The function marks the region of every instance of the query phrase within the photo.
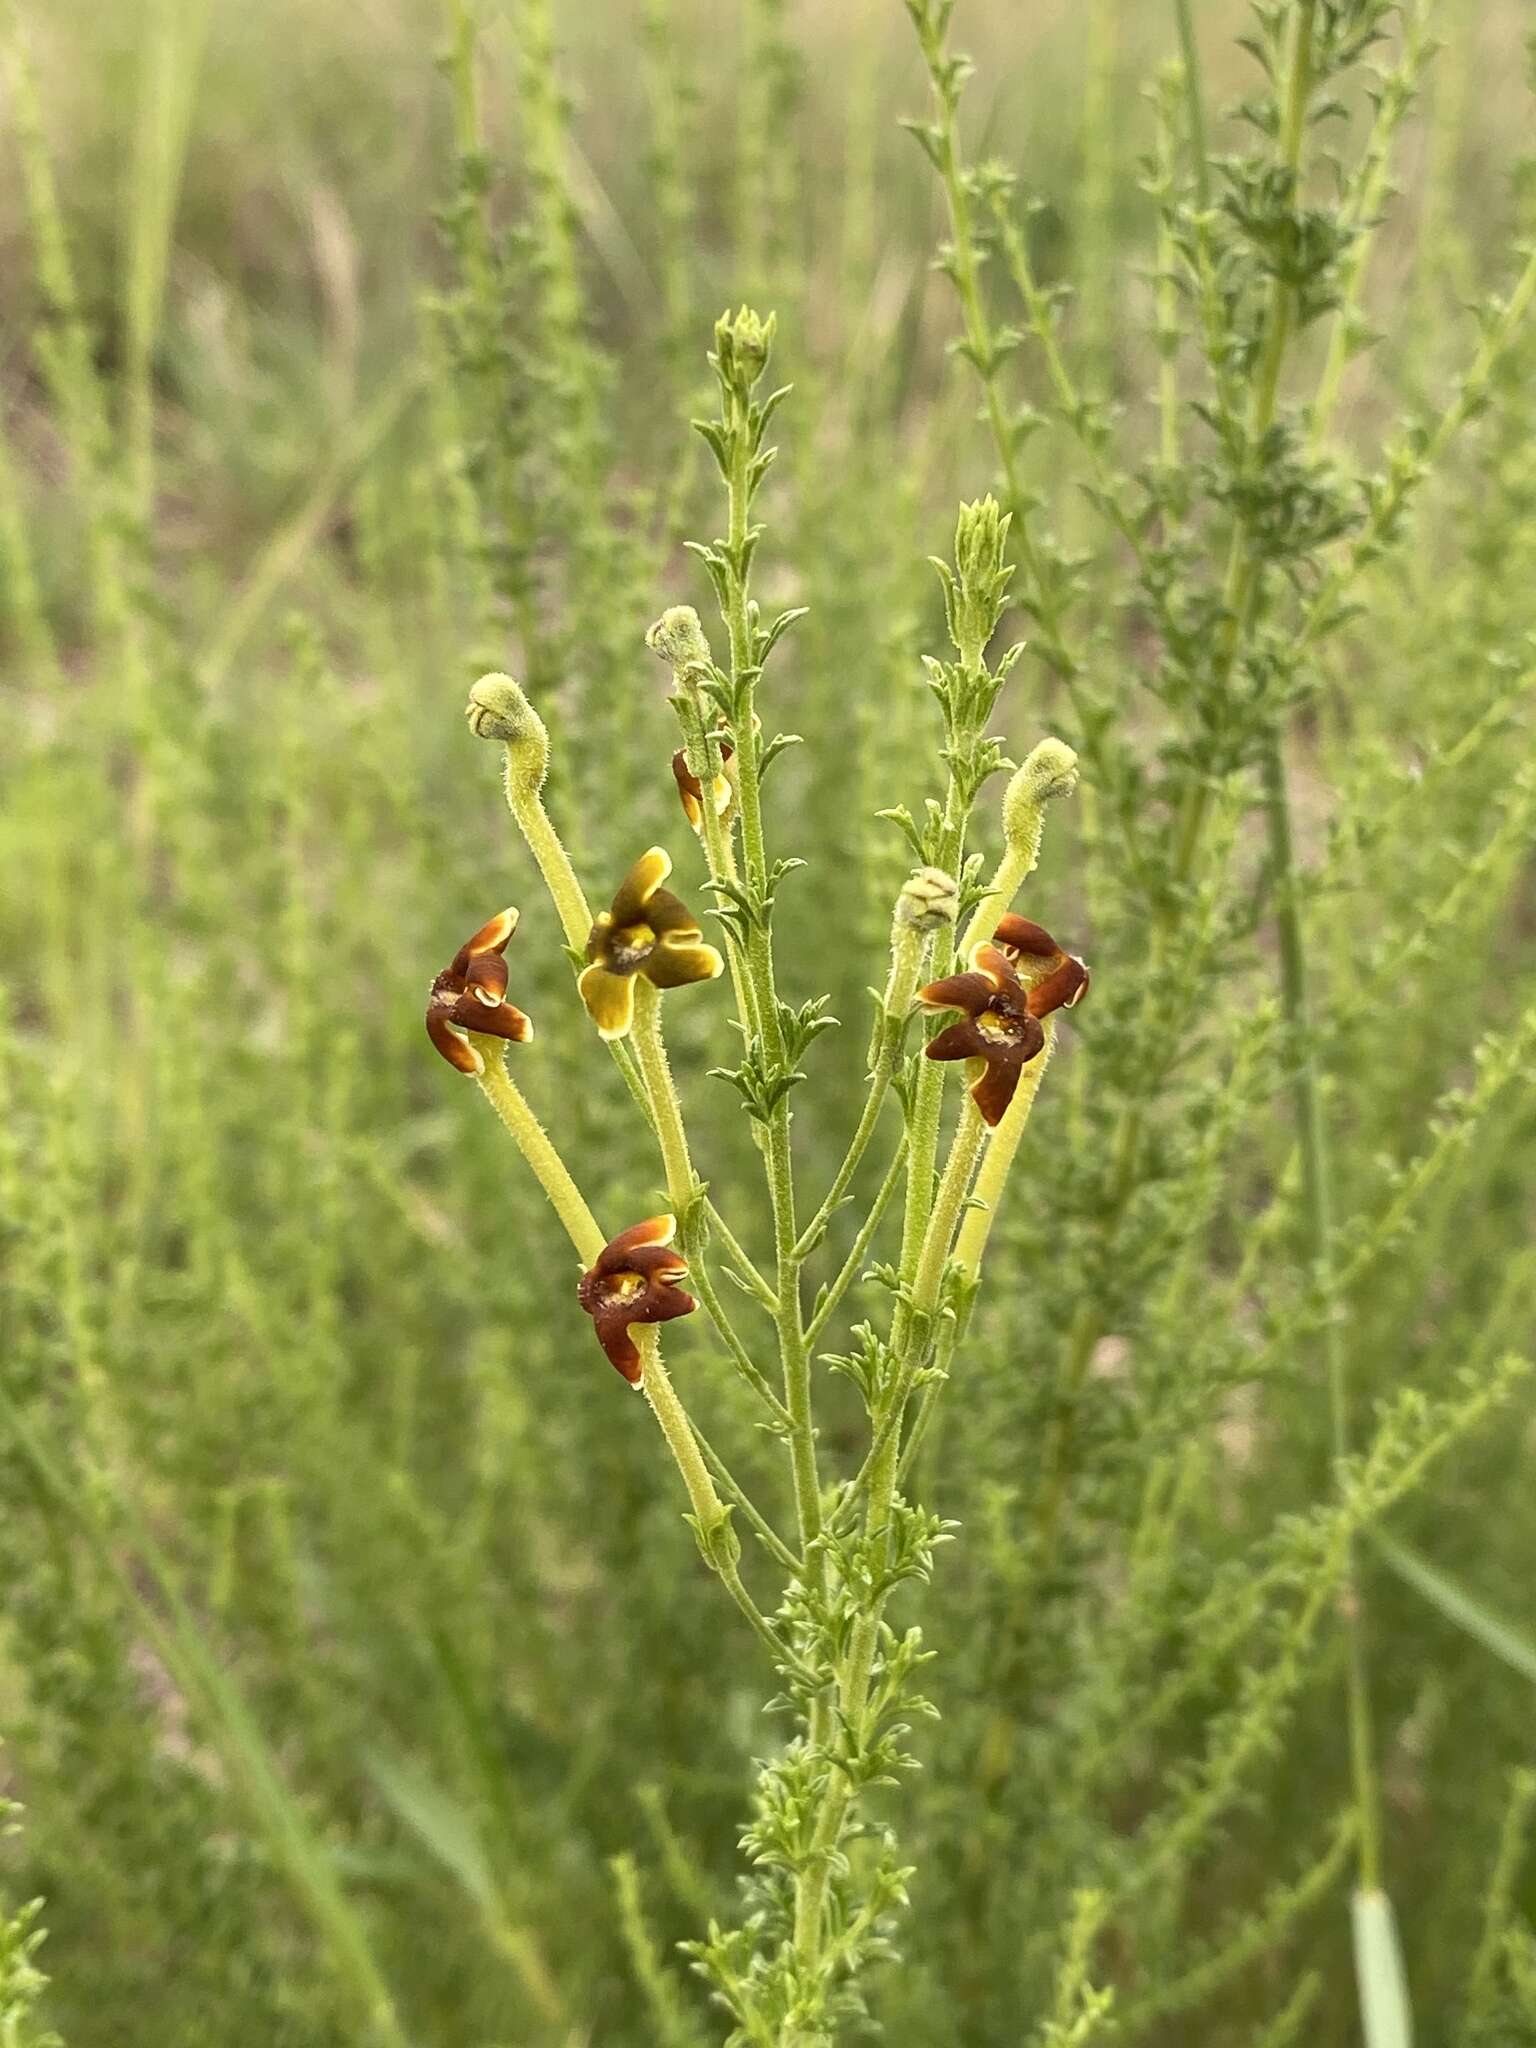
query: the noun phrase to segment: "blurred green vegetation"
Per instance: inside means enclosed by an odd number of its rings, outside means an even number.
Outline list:
[[[658,837],[683,864],[667,757],[676,743],[644,631],[662,605],[708,597],[683,547],[717,529],[695,413],[722,304],[776,307],[786,377],[759,573],[764,595],[810,612],[773,668],[774,721],[805,736],[775,775],[772,827],[810,885],[788,885],[778,939],[795,999],[826,991],[847,1028],[813,1052],[795,1140],[813,1187],[825,1187],[848,1139],[869,999],[908,852],[877,811],[933,786],[938,743],[918,659],[944,643],[927,557],[997,466],[933,267],[942,202],[900,121],[926,104],[906,12],[894,0],[482,4],[476,77],[493,219],[511,234],[507,334],[517,406],[497,418],[516,501],[493,550],[467,422],[477,421],[451,324],[467,181],[457,161],[448,23],[429,0],[10,0],[0,184],[0,1728],[26,1833],[6,1853],[5,1894],[44,1894],[48,2020],[74,2048],[330,2047],[370,2036],[507,2048],[665,2048],[721,2037],[670,1948],[732,1908],[751,1759],[773,1748],[756,1645],[717,1594],[651,1429],[601,1360],[575,1304],[567,1248],[501,1136],[422,1036],[422,1000],[462,936],[507,900],[522,906],[512,996],[539,1020],[519,1073],[605,1217],[658,1208],[658,1165],[589,1037],[487,751],[464,730],[465,689],[487,667],[522,676],[557,736],[552,797],[584,880],[604,900],[633,854]],[[1156,1125],[1166,1204],[1188,1202],[1146,1326],[1114,1323],[1094,1354],[1067,1549],[1044,1591],[1024,1564],[1027,1510],[1056,1418],[1045,1361],[1059,1303],[1053,1274],[1091,1270],[1093,1209],[1083,1192],[1110,1108],[1148,961],[1089,806],[1053,832],[1028,905],[1091,957],[1121,1064],[1097,1063],[1093,1009],[1037,1112],[1039,1159],[1003,1229],[998,1278],[926,1454],[928,1496],[961,1523],[924,1614],[942,1720],[919,1736],[925,1771],[891,1798],[904,1858],[918,1868],[900,1960],[871,1987],[890,2039],[924,2048],[1004,2048],[1046,2011],[1073,1891],[1131,1867],[1180,1774],[1276,1661],[1301,1571],[1285,1538],[1329,1496],[1326,1399],[1290,1317],[1304,1282],[1278,1051],[1246,1031],[1273,984],[1273,939],[1259,916],[1206,1018],[1169,999],[1188,1046]],[[1461,1369],[1529,1345],[1535,1303],[1536,332],[1527,328],[1419,506],[1290,734],[1346,1243],[1376,1244],[1349,1292],[1361,1416],[1408,1386],[1446,1397]],[[1520,1663],[1368,1553],[1389,1869],[1425,2044],[1536,2043],[1536,1871],[1510,1821],[1511,1771],[1532,1762],[1533,1692]],[[1339,1650],[1329,1631],[1299,1646],[1294,1689],[1213,1824],[1111,1928],[1095,1976],[1121,1985],[1128,2040],[1264,2042],[1310,1971],[1317,2003],[1295,2012],[1319,2048],[1357,2039],[1343,1878],[1333,1833],[1348,1807]],[[954,26],[977,65],[964,125],[1041,202],[1030,245],[1131,445],[1152,445],[1154,215],[1142,186],[1156,67],[1175,50],[1173,12],[1128,0],[963,0]],[[1441,403],[1477,345],[1468,303],[1508,282],[1513,242],[1536,227],[1519,1],[1441,0],[1442,51],[1408,123],[1366,304],[1380,339],[1349,368],[1340,447],[1370,464],[1396,420]],[[1527,1644],[1535,1637],[1536,1413],[1527,1383],[1389,1516],[1390,1532]],[[1042,519],[1084,553],[1095,631],[1128,675],[1148,664],[1145,616],[1058,427],[1025,455]],[[703,997],[676,1005],[675,1055],[702,1171],[715,1187],[746,1183],[753,1152],[729,1092],[704,1077],[731,1054]],[[781,1476],[702,1321],[676,1326],[677,1380],[731,1464],[782,1508]],[[1014,753],[1077,711],[1045,665],[1025,659],[1004,700]],[[1236,4],[1196,9],[1213,105],[1249,88]],[[1155,2000],[1196,1965],[1202,1941],[1255,1928],[1254,1954],[1187,2011]],[[1455,1094],[1487,1032],[1512,1064],[1462,1138]],[[1150,756],[1167,741],[1164,706],[1133,696],[1123,729]],[[829,1460],[860,1451],[847,1389],[826,1392]],[[1318,1900],[1265,1905],[1316,1863]],[[755,1246],[767,1219],[755,1192],[733,1214]]]

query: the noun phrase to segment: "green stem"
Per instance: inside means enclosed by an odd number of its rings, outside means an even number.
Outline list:
[[[916,1079],[908,1125],[907,1181],[900,1269],[907,1295],[912,1298],[926,1237],[934,1214],[934,1176],[941,1114],[944,1071],[941,1064],[924,1060]],[[817,1967],[825,1934],[825,1909],[832,1862],[854,1794],[847,1774],[835,1768],[828,1775],[806,1866],[798,1873],[793,1940],[803,1968]],[[894,1502],[899,1448],[898,1396],[915,1370],[904,1362],[916,1319],[902,1301],[894,1318],[892,1350],[904,1363],[866,1464],[868,1470],[865,1539],[879,1539],[887,1531]],[[855,1618],[839,1680],[840,1713],[855,1753],[862,1747],[871,1673],[884,1601],[877,1598]],[[966,821],[953,773],[947,787],[939,865],[947,874],[956,872],[963,847]]]
[[[1174,0],[1182,63],[1182,70],[1192,163],[1198,206],[1203,213],[1210,205],[1209,171],[1201,61],[1190,0]]]
[[[661,1150],[669,1202],[680,1219],[687,1219],[694,1204],[699,1184],[690,1156],[681,1110],[661,1031],[661,993],[641,975],[635,978],[633,1038],[640,1069],[655,1116],[657,1139]]]
[[[1299,1049],[1292,1087],[1303,1183],[1303,1218],[1307,1250],[1324,1308],[1321,1338],[1329,1395],[1333,1459],[1340,1468],[1350,1449],[1348,1357],[1334,1302],[1332,1159],[1313,1045],[1314,1030],[1286,776],[1278,731],[1270,731],[1262,762],[1270,852],[1277,883],[1277,926],[1280,954],[1282,1001],[1291,1043]],[[1346,1647],[1346,1691],[1352,1778],[1359,1819],[1358,1878],[1361,1890],[1374,1891],[1381,1886],[1381,1813],[1362,1606],[1352,1540],[1346,1535],[1342,1607]]]
[[[728,489],[728,550],[732,566],[725,609],[733,683],[738,683],[755,665],[745,577],[736,566],[745,559],[748,529],[750,448],[746,398],[733,394],[731,419],[732,449]],[[767,890],[767,858],[761,799],[760,737],[755,726],[755,687],[748,692],[746,714],[734,734],[744,857],[749,885],[760,900]],[[776,997],[770,933],[761,917],[754,917],[746,932],[746,948],[757,1015],[757,1027],[771,1056],[782,1063],[784,1044]]]
[[[784,1383],[784,1401],[789,1413],[789,1444],[799,1529],[808,1573],[818,1585],[825,1578],[818,1542],[822,1526],[821,1493],[812,1408],[809,1353],[804,1332],[799,1266],[794,1254],[795,1226],[787,1115],[776,1114],[768,1130],[767,1167],[774,1218],[778,1302],[777,1323]]]
[[[503,1042],[477,1034],[472,1040],[483,1057],[483,1069],[477,1078],[481,1089],[538,1180],[585,1266],[592,1266],[605,1248],[606,1238],[551,1140],[507,1071]]]
[[[765,1376],[754,1362],[731,1322],[720,1299],[706,1261],[700,1254],[691,1253],[690,1283],[696,1290],[741,1376],[763,1402],[780,1425],[789,1425],[789,1413]]]
[[[938,1395],[948,1379],[953,1359],[969,1325],[969,1305],[961,1308],[955,1320],[943,1324],[935,1350],[930,1383],[925,1387],[901,1452],[898,1467],[898,1484],[904,1482],[917,1461],[937,1406]]]
[[[636,1329],[635,1336],[642,1358],[641,1390],[663,1432],[688,1492],[702,1546],[709,1562],[737,1606],[780,1667],[792,1666],[795,1660],[744,1587],[735,1558],[740,1546],[729,1528],[729,1513],[718,1496],[698,1439],[659,1354],[659,1332],[653,1327]],[[729,1534],[729,1545],[720,1542],[722,1534]]]
[[[1165,80],[1160,87],[1158,102],[1157,180],[1167,195],[1158,212],[1156,288],[1156,333],[1159,357],[1159,456],[1165,468],[1171,470],[1177,466],[1180,445],[1179,350],[1179,288],[1176,245],[1170,218],[1177,152],[1173,109]],[[1187,89],[1188,71],[1187,62],[1177,67],[1178,79]],[[1204,162],[1203,137],[1199,147],[1199,162]]]
[[[1051,1020],[1046,1020],[1047,1044],[1026,1070],[1012,1104],[990,1139],[972,1200],[985,1206],[966,1210],[955,1245],[955,1260],[973,1277],[978,1271],[1006,1178],[1015,1158],[1053,1046]],[[975,1130],[962,1118],[913,1274],[913,1321],[929,1319],[937,1303],[955,1216],[959,1213],[976,1147],[986,1132],[972,1105],[966,1105]],[[803,1961],[813,1962],[819,1953],[830,1865],[853,1797],[849,1781],[841,1772],[830,1780],[813,1837],[811,1860],[797,1899],[795,1942]],[[881,1530],[889,1523],[900,1466],[900,1414],[909,1396],[916,1369],[908,1357],[881,1427],[868,1469],[867,1530]],[[841,1684],[841,1710],[856,1748],[862,1741],[872,1667],[884,1602],[879,1600],[855,1621]]]
[[[976,908],[957,949],[957,957],[968,964],[974,946],[991,937],[1001,916],[1013,901],[1024,881],[1033,870],[1038,858],[1038,839],[1034,847],[1011,841],[1001,859],[986,894]]]
[[[813,1345],[821,1331],[861,1269],[875,1235],[899,1186],[906,1159],[907,1140],[904,1132],[881,1185],[845,1261],[835,1279],[821,1292],[806,1331],[807,1345]]]
[[[771,937],[763,904],[767,891],[768,868],[761,800],[760,744],[755,713],[755,653],[746,584],[752,454],[748,390],[731,385],[722,422],[729,437],[727,575],[723,609],[728,636],[731,679],[742,712],[733,730],[747,886],[757,901],[745,938],[747,977],[757,1034],[770,1063],[783,1067],[786,1051],[779,1011]],[[801,1296],[788,1101],[782,1097],[770,1113],[763,1152],[774,1226],[776,1315],[786,1407],[790,1414],[789,1445],[798,1524],[808,1581],[814,1588],[824,1584],[825,1569],[818,1541],[822,1526],[821,1494]]]
[[[1370,134],[1341,224],[1355,230],[1355,239],[1344,261],[1338,303],[1333,312],[1327,354],[1310,411],[1309,436],[1315,449],[1323,441],[1337,403],[1344,373],[1360,343],[1354,331],[1372,240],[1363,230],[1380,217],[1391,193],[1392,143],[1414,98],[1417,81],[1435,46],[1429,32],[1430,0],[1421,0],[1405,31],[1405,45],[1397,70],[1387,76],[1378,95]]]
[[[712,658],[696,614],[690,610],[666,615],[647,636],[647,643],[669,660],[682,722],[686,763],[703,791],[710,792],[724,765],[719,736],[710,730],[700,679],[712,670]],[[723,901],[722,883],[739,884],[731,819],[722,817],[707,798],[701,804],[701,837],[710,879]],[[750,1034],[758,1031],[758,996],[734,928],[726,928],[726,954],[742,1030]],[[758,1301],[776,1316],[778,1300],[712,1203],[706,1203],[706,1212],[729,1257]]]
[[[872,1500],[888,1469],[893,1490],[899,1474],[899,1445],[902,1422],[918,1375],[927,1361],[933,1323],[958,1225],[987,1130],[972,1100],[966,1099],[934,1202],[911,1289],[913,1326],[895,1383],[889,1392],[873,1444],[847,1493],[854,1500],[867,1491]]]
[[[536,862],[570,948],[583,956],[593,926],[592,914],[572,862],[542,800],[541,790],[547,757],[547,738],[540,722],[537,726],[539,740],[507,744],[504,780],[507,805]],[[627,1041],[614,1041],[609,1048],[635,1100],[654,1130],[656,1116]]]
[[[930,1317],[938,1307],[944,1274],[967,1194],[988,1131],[973,1101],[967,1096],[962,1107],[945,1170],[938,1187],[913,1282],[913,1301],[918,1314]],[[1041,1053],[1028,1071],[1040,1066],[1047,1054]],[[1021,1076],[1020,1091],[1025,1087]]]
[[[659,1333],[654,1326],[637,1327],[633,1334],[642,1357],[641,1389],[673,1454],[701,1528],[707,1533],[726,1519],[726,1511],[718,1495],[693,1430],[659,1354]]]
[[[661,1360],[658,1333],[654,1326],[639,1326],[634,1333],[642,1358],[641,1388],[667,1442],[686,1489],[709,1563],[749,1622],[783,1662],[789,1655],[745,1590],[729,1551],[717,1538],[729,1520],[687,1416]],[[477,1035],[472,1039],[485,1062],[479,1085],[542,1186],[585,1265],[591,1266],[606,1246],[602,1231],[544,1130],[506,1071],[503,1043]]]
[[[1044,1043],[1040,1052],[1026,1067],[1009,1108],[992,1134],[955,1242],[954,1261],[968,1280],[979,1279],[984,1254],[998,1214],[1005,1183],[1015,1161],[1055,1046],[1055,1018],[1043,1019]]]
[[[741,1511],[769,1553],[782,1568],[791,1573],[799,1571],[799,1561],[792,1550],[778,1535],[731,1472],[720,1455],[694,1422],[693,1433],[706,1460],[726,1494]]]
[[[739,879],[730,822],[717,813],[709,796],[716,776],[723,769],[719,741],[709,733],[703,700],[695,676],[686,669],[673,671],[687,713],[684,719],[684,752],[688,767],[703,789],[701,838],[712,883],[737,883]],[[739,1015],[746,1029],[758,1029],[756,996],[734,930],[727,929],[726,953]],[[716,886],[717,901],[729,901]]]
[[[1012,529],[1041,630],[1041,651],[1053,670],[1071,679],[1083,669],[1080,655],[1066,643],[1063,632],[1064,591],[1046,572],[1028,523],[1032,504],[1018,465],[1018,440],[1000,384],[1004,359],[981,287],[981,258],[972,208],[972,180],[965,167],[957,123],[958,84],[953,83],[944,38],[947,10],[934,9],[915,20],[936,103],[939,146],[938,170],[945,192],[951,231],[949,272],[959,300],[969,353],[980,381],[989,433],[1002,471],[1006,506],[1015,521]]]
[[[1271,727],[1262,760],[1271,857],[1279,890],[1277,912],[1283,1007],[1299,1054],[1293,1091],[1303,1170],[1303,1200],[1309,1252],[1326,1303],[1332,1286],[1332,1219],[1331,1158],[1312,1046],[1312,1021],[1291,824],[1280,731]],[[1361,1890],[1379,1890],[1381,1817],[1363,1624],[1354,1576],[1353,1547],[1347,1535],[1344,1559],[1347,1698],[1352,1779],[1359,1816],[1358,1873]],[[1298,172],[1311,93],[1316,0],[1300,0],[1294,25],[1281,140],[1282,160],[1293,178]],[[1323,1340],[1335,1461],[1348,1454],[1348,1371],[1341,1330],[1331,1314],[1324,1322]],[[1259,397],[1264,428],[1273,417],[1279,372],[1294,313],[1294,293],[1277,277],[1272,288],[1271,320]]]
[[[570,947],[584,954],[594,920],[570,857],[544,806],[541,794],[520,769],[512,748],[508,747],[505,783],[508,806],[541,872]]]
[[[786,1047],[776,983],[768,900],[768,863],[762,810],[760,737],[755,708],[757,660],[747,589],[754,430],[751,421],[751,378],[723,381],[721,426],[730,446],[727,470],[728,525],[722,610],[727,631],[734,717],[732,727],[749,917],[743,937],[744,972],[737,986],[743,1024],[769,1068],[785,1069]],[[805,1585],[814,1597],[824,1592],[826,1583],[821,1489],[811,1391],[810,1356],[805,1335],[788,1098],[780,1096],[760,1133],[773,1221],[775,1315],[788,1426],[787,1438]],[[814,1750],[829,1741],[829,1703],[820,1691],[812,1693],[806,1737]],[[714,870],[733,880],[724,834],[710,824],[708,801],[704,804],[705,843]],[[809,1878],[800,1872],[796,1877],[797,1911]]]
[[[789,1422],[789,1413],[751,1359],[729,1319],[708,1272],[701,1249],[696,1249],[691,1221],[700,1185],[691,1161],[681,1107],[667,1056],[661,1022],[662,993],[641,976],[636,984],[633,1036],[642,1077],[654,1112],[656,1131],[662,1154],[669,1202],[684,1225],[692,1267],[691,1275],[705,1307],[740,1373],[781,1422]]]
[[[1260,591],[1262,567],[1247,520],[1240,514],[1234,521],[1222,594],[1223,628],[1213,690],[1217,703],[1225,697]],[[1275,418],[1282,370],[1295,323],[1294,291],[1278,273],[1271,281],[1263,344],[1252,390],[1245,436],[1245,463],[1254,463]],[[1279,135],[1281,165],[1293,182],[1298,175],[1312,86],[1316,0],[1297,0]],[[1187,801],[1175,859],[1179,875],[1184,880],[1192,871],[1210,799],[1210,784],[1203,779]]]
[[[867,1097],[849,1149],[820,1207],[794,1247],[797,1259],[806,1257],[819,1244],[850,1183],[877,1126],[881,1110],[900,1061],[907,1021],[917,986],[923,944],[922,933],[914,926],[899,925],[894,935],[891,970],[881,1008],[876,1051]]]
[[[778,1302],[776,1294],[758,1270],[714,1204],[706,1199],[704,1209],[713,1230],[719,1237],[727,1257],[746,1288],[771,1315],[777,1314]]]

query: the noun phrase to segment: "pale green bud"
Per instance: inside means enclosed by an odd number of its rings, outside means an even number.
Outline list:
[[[533,790],[541,785],[547,771],[550,743],[547,729],[517,681],[500,672],[482,676],[471,688],[466,714],[471,729],[478,737],[502,741],[508,749],[508,773]]]
[[[715,328],[716,359],[722,380],[743,392],[749,391],[762,375],[769,359],[776,326],[776,316],[770,314],[766,320],[744,305],[736,314],[726,313],[717,320]]]
[[[1012,778],[1003,797],[1003,827],[1010,852],[1024,861],[1026,872],[1032,869],[1037,859],[1043,828],[1043,809],[1048,802],[1072,795],[1078,783],[1078,757],[1072,748],[1052,736],[1039,742]]]
[[[945,588],[946,607],[952,640],[966,662],[978,663],[1004,608],[1011,571],[1006,560],[1006,543],[1011,519],[991,496],[961,506],[957,521],[953,572],[939,564]]]
[[[954,923],[958,915],[959,893],[955,879],[940,869],[925,865],[916,869],[904,884],[897,900],[895,917],[896,925],[927,933]]]
[[[645,644],[679,674],[694,668],[709,668],[713,659],[697,612],[689,605],[670,607],[647,629]]]

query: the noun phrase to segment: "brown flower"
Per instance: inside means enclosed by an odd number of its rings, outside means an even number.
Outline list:
[[[984,942],[973,949],[971,970],[930,984],[919,991],[918,1000],[930,1010],[955,1009],[965,1013],[963,1019],[942,1030],[926,1047],[927,1058],[942,1061],[977,1058],[986,1062],[985,1071],[972,1087],[972,1097],[989,1127],[998,1124],[1013,1098],[1023,1069],[1044,1047],[1044,1029],[1030,1010],[1029,995],[1003,951]]]
[[[723,972],[724,960],[715,948],[703,942],[701,928],[681,900],[660,886],[671,872],[672,862],[664,849],[651,848],[636,862],[607,910],[597,915],[586,947],[589,964],[579,977],[578,988],[602,1039],[620,1039],[629,1033],[633,1017],[635,974],[641,973],[660,990],[717,977]]]
[[[676,1229],[676,1218],[665,1214],[634,1225],[611,1240],[578,1284],[578,1301],[593,1321],[598,1339],[611,1363],[631,1385],[639,1386],[643,1371],[641,1355],[629,1331],[633,1324],[659,1323],[694,1312],[697,1302],[675,1283],[688,1271],[686,1261],[670,1248]]]
[[[474,1076],[484,1072],[484,1059],[469,1034],[482,1034],[524,1044],[534,1036],[530,1018],[504,999],[509,975],[503,953],[518,923],[519,911],[509,908],[491,919],[460,948],[450,965],[433,980],[426,1012],[426,1029],[435,1047],[457,1070]]]
[[[694,832],[702,836],[704,819],[702,783],[688,768],[685,750],[679,750],[672,756],[672,769],[683,809]],[[720,739],[721,770],[711,780],[711,794],[715,815],[723,819],[730,813],[736,794],[736,775],[731,765],[734,751],[730,743]]]
[[[1091,974],[1081,958],[1066,953],[1044,927],[1013,912],[1004,914],[994,932],[992,944],[1008,959],[1028,990],[1029,1013],[1038,1019],[1061,1007],[1074,1007],[1088,991]]]

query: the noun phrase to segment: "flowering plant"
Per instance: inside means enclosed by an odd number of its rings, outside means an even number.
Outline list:
[[[903,1582],[925,1579],[950,1525],[910,1497],[918,1454],[938,1394],[960,1362],[985,1253],[1053,1047],[1057,1016],[1086,993],[1088,969],[1012,903],[1037,861],[1046,805],[1075,787],[1076,757],[1061,741],[1043,739],[1007,784],[1004,857],[986,883],[969,843],[972,810],[991,777],[1012,767],[987,727],[1019,647],[989,658],[1008,590],[1008,519],[990,497],[960,510],[952,564],[939,564],[953,651],[928,667],[944,727],[947,784],[914,842],[923,858],[893,905],[889,957],[872,1033],[867,1092],[842,1162],[809,1221],[802,1217],[791,1143],[792,1105],[806,1048],[832,1021],[819,1000],[795,1008],[781,995],[773,936],[777,890],[793,864],[769,853],[762,781],[788,737],[767,738],[757,707],[767,659],[797,613],[765,623],[749,591],[753,501],[774,454],[764,435],[784,391],[762,392],[774,325],[745,309],[715,327],[719,417],[700,425],[726,485],[727,535],[697,549],[718,597],[728,650],[719,664],[691,607],[669,609],[645,637],[669,667],[684,746],[654,772],[672,773],[700,848],[724,953],[668,888],[672,856],[651,847],[595,917],[542,799],[550,746],[541,718],[511,677],[484,676],[470,693],[470,728],[504,745],[508,801],[564,923],[588,1020],[624,1069],[657,1144],[671,1212],[606,1233],[508,1070],[507,1046],[532,1036],[526,1018],[506,1004],[503,952],[517,915],[506,911],[473,937],[433,984],[426,1022],[439,1051],[480,1084],[562,1218],[584,1269],[575,1288],[609,1362],[648,1399],[683,1481],[699,1549],[769,1654],[797,1733],[761,1773],[755,1815],[743,1838],[755,1871],[748,1920],[696,1945],[696,1961],[749,2040],[824,2041],[837,2015],[857,2007],[859,1967],[879,1951],[906,1880],[889,1842],[857,1855],[867,1791],[910,1762],[903,1743],[923,1654],[919,1629],[893,1627],[888,1603]],[[727,1078],[757,1130],[773,1224],[773,1258],[760,1271],[699,1181],[662,1033],[661,992],[720,978],[728,964],[742,1054]],[[662,1361],[658,1325],[699,1307],[683,1279],[697,1286],[725,1368],[743,1375],[785,1451],[796,1509],[795,1531],[783,1535],[707,1445],[690,1413],[712,1397],[707,1381],[681,1400]],[[852,1470],[833,1475],[818,1440],[816,1346],[849,1291],[863,1280],[889,1297],[883,1327],[861,1322],[851,1351],[820,1362],[856,1381],[868,1418],[866,1446]],[[805,1278],[878,1139],[888,1159],[842,1263],[808,1306]],[[714,1282],[718,1263],[773,1325],[778,1372],[762,1371]],[[781,1581],[773,1609],[748,1588],[743,1533]],[[866,1269],[888,1207],[901,1194],[896,1262]],[[946,1075],[958,1064],[972,1082],[945,1143]],[[962,1013],[922,1042],[922,1012]]]

